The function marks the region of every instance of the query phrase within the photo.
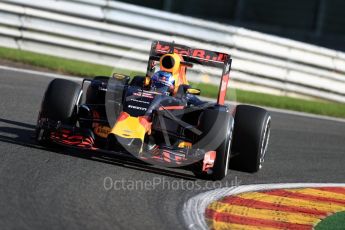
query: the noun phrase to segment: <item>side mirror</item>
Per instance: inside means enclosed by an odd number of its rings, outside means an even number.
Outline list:
[[[113,78],[114,78],[121,81],[125,80],[129,80],[130,78],[127,76],[121,74],[115,73],[113,74]]]
[[[201,91],[200,89],[188,88],[190,89],[187,89],[186,93],[194,95],[200,95]]]

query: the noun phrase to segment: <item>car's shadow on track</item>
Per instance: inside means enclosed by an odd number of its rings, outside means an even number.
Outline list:
[[[44,150],[56,153],[80,158],[123,167],[147,172],[161,175],[168,176],[180,179],[191,180],[196,180],[195,176],[185,173],[181,172],[177,172],[173,169],[165,169],[156,167],[143,162],[138,160],[112,154],[103,153],[87,151],[82,151],[73,149],[69,149],[63,148],[59,146],[49,147],[49,148],[38,145],[34,139],[35,125],[0,118],[0,142],[23,146],[34,149]]]

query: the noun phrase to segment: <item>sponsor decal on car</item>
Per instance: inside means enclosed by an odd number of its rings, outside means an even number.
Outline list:
[[[141,93],[137,92],[136,92],[132,94],[139,97],[144,97],[152,99],[153,98],[155,97],[150,93],[140,92]]]
[[[98,126],[94,128],[94,133],[99,136],[103,138],[107,138],[108,134],[111,132],[111,128],[107,126]]]
[[[135,99],[130,99],[130,101],[135,102],[146,104],[150,104],[150,102],[146,101],[139,100]]]
[[[139,110],[143,111],[147,111],[147,108],[139,107],[140,106],[129,105],[128,108]]]
[[[222,62],[226,61],[227,55],[226,55],[222,53],[214,52],[202,49],[195,49],[179,47],[175,47],[173,52],[181,55],[195,58],[205,62],[210,61],[218,62]],[[171,46],[167,44],[167,45],[160,43],[158,43],[156,47],[156,52],[159,53],[166,53],[170,52],[171,48]]]

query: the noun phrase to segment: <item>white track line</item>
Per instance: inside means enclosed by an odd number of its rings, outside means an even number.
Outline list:
[[[313,187],[345,187],[345,183],[291,183],[289,184],[267,184],[249,185],[245,185],[236,187],[224,188],[214,190],[199,194],[191,198],[184,204],[183,209],[183,216],[188,229],[195,230],[204,230],[208,229],[205,219],[205,211],[209,204],[226,196],[236,195],[241,193],[259,191],[265,190],[280,189],[300,188]]]
[[[82,77],[69,76],[60,74],[43,72],[33,70],[14,68],[15,67],[0,66],[0,70],[4,70],[21,73],[34,75],[46,77],[51,78],[56,78],[67,79],[80,82],[82,81]],[[301,112],[298,112],[289,110],[279,109],[268,107],[263,107],[270,111],[280,113],[293,115],[311,118],[315,119],[319,119],[332,121],[341,122],[345,123],[345,119],[331,117],[327,116],[317,115]],[[229,101],[228,101],[225,103],[230,103],[228,104],[234,103]],[[203,98],[203,99],[207,100],[211,100],[208,98]]]
[[[278,113],[280,113],[292,115],[306,117],[316,119],[328,120],[330,121],[341,122],[345,123],[345,119],[332,117],[328,116],[319,115],[302,112],[288,110],[280,109],[269,107],[263,107],[270,111]]]
[[[57,78],[70,80],[77,81],[82,81],[82,78],[80,77],[71,76],[54,73],[43,72],[39,71],[25,69],[13,68],[15,67],[0,66],[0,70],[4,70],[9,71],[21,73],[35,75],[50,78]]]

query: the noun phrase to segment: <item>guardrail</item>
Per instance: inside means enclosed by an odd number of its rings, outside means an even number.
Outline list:
[[[173,41],[195,47],[228,52],[233,56],[233,69],[232,74],[233,82],[236,87],[271,93],[307,97],[314,97],[341,102],[345,102],[345,54],[335,51],[239,28],[159,11],[109,0],[42,0],[38,1],[20,0],[1,0],[0,5],[0,45],[4,46],[103,64],[115,67],[129,68],[138,71],[145,71],[151,40],[160,40]],[[219,79],[215,79],[211,69],[196,69],[204,74],[202,78],[192,75],[193,81],[204,80],[218,84]]]

